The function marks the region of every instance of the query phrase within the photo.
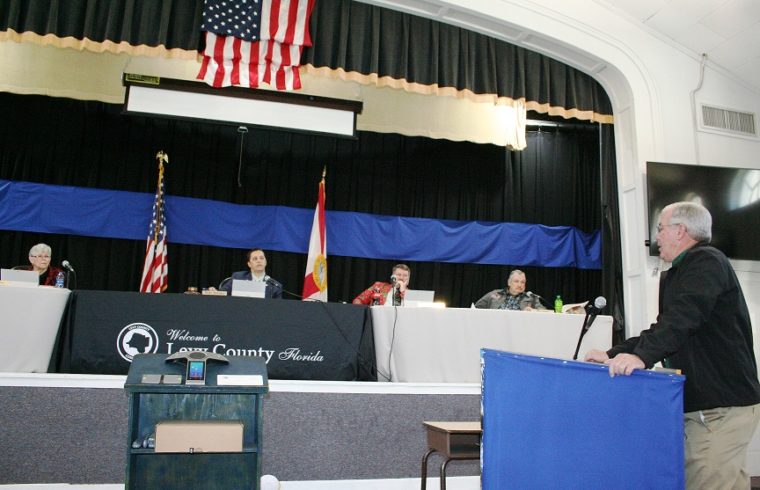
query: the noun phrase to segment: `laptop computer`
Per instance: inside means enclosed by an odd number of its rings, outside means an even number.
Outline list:
[[[266,284],[267,283],[248,280],[233,279],[232,281],[231,296],[253,297],[258,298],[265,298]]]
[[[404,296],[404,306],[423,307],[429,307],[434,306],[434,299],[435,291],[431,290],[417,290],[407,289]]]
[[[0,269],[0,280],[14,283],[14,285],[22,285],[35,286],[39,285],[39,275],[36,271],[5,269]]]

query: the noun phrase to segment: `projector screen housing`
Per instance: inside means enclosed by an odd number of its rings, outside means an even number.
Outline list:
[[[356,138],[356,114],[362,111],[362,102],[264,90],[233,87],[217,89],[203,83],[130,74],[124,74],[123,83],[127,87],[123,112],[129,114],[146,115],[242,126],[262,127],[309,133],[327,134],[351,138]]]

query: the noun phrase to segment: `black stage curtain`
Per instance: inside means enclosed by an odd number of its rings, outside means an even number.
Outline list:
[[[624,304],[622,256],[620,225],[620,210],[618,196],[617,173],[615,153],[614,126],[599,124],[600,137],[601,181],[602,231],[602,263],[604,264],[602,278],[602,291],[608,301],[608,307],[605,313],[613,316],[613,346],[625,339],[625,311]]]
[[[525,99],[529,108],[543,113],[612,122],[612,108],[605,91],[592,77],[547,56],[480,34],[436,21],[350,0],[316,0],[309,27],[314,47],[304,49],[301,62],[319,69],[339,70],[352,74],[348,78],[371,80],[384,77],[392,79],[391,86],[404,86],[416,92],[429,93],[434,85],[444,91],[462,91],[478,95],[489,94],[515,99]],[[141,55],[167,55],[166,51],[176,48],[187,51],[199,49],[202,0],[70,0],[63,2],[44,0],[0,0],[0,36],[18,37],[8,33],[9,29],[19,33],[33,33],[40,37],[27,36],[24,40],[42,43],[41,36],[52,33],[57,39],[45,38],[44,43],[99,51],[128,52]],[[72,39],[87,41],[73,44]]]
[[[592,77],[547,56],[480,34],[436,21],[350,0],[318,0],[313,11],[310,26],[314,46],[305,49],[301,63],[348,72],[347,78],[374,82],[375,78],[387,77],[403,84],[385,81],[390,86],[404,86],[413,91],[427,93],[432,91],[432,86],[471,92],[475,94],[495,94],[500,97],[527,100],[528,108],[544,113],[589,119],[604,115],[600,120],[611,122],[612,107],[605,91]],[[425,87],[409,87],[413,82]]]
[[[140,47],[163,47],[167,49],[196,50],[199,44],[203,0],[170,0],[0,0],[0,31],[11,29],[17,33],[33,33],[39,36],[51,34],[60,39],[69,38],[89,41],[85,44],[63,43],[48,38],[47,43],[69,47],[85,47],[94,51],[120,51],[125,49],[102,46],[103,43],[117,44],[124,43],[135,48],[135,54],[139,53]]]
[[[323,165],[327,165],[327,209],[403,216],[463,220],[506,221],[576,226],[587,232],[601,228],[600,173],[597,124],[581,123],[528,132],[528,150],[513,153],[497,146],[361,132],[356,140],[264,130],[250,131],[243,142],[243,164],[238,185],[240,139],[234,127],[121,115],[121,106],[36,96],[0,94],[5,119],[16,123],[0,126],[0,179],[155,193],[157,171],[154,156],[159,149],[168,152],[167,194],[248,204],[279,205],[313,209]],[[77,267],[77,289],[138,290],[145,242],[137,241],[3,231],[0,261],[5,267],[25,262],[29,247],[42,240],[53,247],[55,264],[66,258]],[[519,264],[496,266],[466,264],[412,263],[412,287],[437,290],[437,296],[452,306],[467,306],[489,290],[503,286],[508,272]],[[207,287],[244,268],[243,251],[169,243],[169,291],[182,292],[189,286]],[[600,293],[602,286],[601,271],[521,267],[528,273],[529,289],[550,299],[560,293],[567,302],[585,300]],[[388,278],[393,262],[328,256],[329,300],[349,301],[373,281]],[[300,293],[307,256],[270,250],[268,272],[293,292]]]

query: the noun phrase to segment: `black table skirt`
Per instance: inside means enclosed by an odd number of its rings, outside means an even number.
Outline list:
[[[367,307],[347,304],[249,298],[176,294],[150,294],[123,292],[82,290],[73,292],[51,365],[54,372],[89,374],[126,374],[133,356],[139,353],[172,353],[182,350],[207,350],[228,356],[235,355],[261,356],[267,361],[269,379],[328,380],[376,380],[375,357],[371,315]]]

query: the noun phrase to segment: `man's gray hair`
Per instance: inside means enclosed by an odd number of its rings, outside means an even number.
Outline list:
[[[689,236],[695,240],[710,242],[711,238],[712,218],[710,213],[703,205],[692,202],[683,201],[670,204],[663,209],[663,213],[667,210],[672,210],[669,224],[683,224]]]
[[[48,256],[52,256],[52,250],[50,246],[44,243],[38,243],[31,248],[29,252],[29,256],[34,256],[42,254],[47,254]]]
[[[508,277],[508,281],[507,282],[509,283],[515,275],[525,275],[525,273],[523,271],[516,269],[512,271],[511,272]]]

